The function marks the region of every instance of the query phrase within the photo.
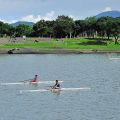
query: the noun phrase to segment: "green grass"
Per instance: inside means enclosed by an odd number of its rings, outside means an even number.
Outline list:
[[[49,41],[41,41],[37,43],[35,43],[32,41],[30,42],[29,40],[23,43],[15,43],[13,44],[9,43],[1,45],[0,48],[30,48],[45,49],[85,49],[90,50],[88,49],[97,50],[120,50],[120,46],[119,44],[117,45],[114,44],[114,42],[108,42],[108,44],[105,43],[107,42],[103,41],[93,40],[93,39],[91,40],[83,38],[79,39],[58,39],[58,41],[54,40],[56,39],[52,39]]]

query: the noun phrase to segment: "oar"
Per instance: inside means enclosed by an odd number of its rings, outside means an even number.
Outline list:
[[[54,89],[54,86],[45,86],[48,87],[51,89]]]
[[[22,82],[31,82],[29,81],[34,79],[26,79],[28,80],[19,81]]]

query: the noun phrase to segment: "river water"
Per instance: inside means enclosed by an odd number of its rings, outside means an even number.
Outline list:
[[[46,84],[32,85],[28,84],[18,85],[5,85],[7,86],[0,85],[0,120],[119,120],[120,118],[120,59],[110,59],[110,56],[118,57],[120,54],[110,54],[112,55],[104,54],[84,54],[76,55],[72,54],[66,55],[54,55],[49,54],[41,55],[35,55],[29,54],[31,55],[0,55],[0,83],[18,82],[20,81],[29,79],[34,77],[35,73],[39,75],[39,80],[44,81],[50,81],[58,79],[65,81],[61,85],[61,87],[67,88],[90,87],[90,90],[70,91],[62,91],[58,93],[48,92],[35,92],[27,93],[27,92],[20,94],[20,90],[27,90],[44,88],[44,89],[48,88],[51,84]]]

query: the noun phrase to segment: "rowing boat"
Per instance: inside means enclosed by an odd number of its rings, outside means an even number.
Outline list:
[[[0,83],[0,85],[18,85],[31,84],[46,84],[55,83],[55,81],[42,81],[38,82],[20,82],[8,83]],[[61,83],[64,81],[59,81]]]
[[[20,90],[20,93],[31,92],[49,92],[49,91],[53,92],[66,91],[73,91],[86,90],[90,90],[92,88],[86,87],[81,88],[83,87],[79,88],[67,88],[53,89],[45,89],[31,90]]]
[[[112,57],[114,58],[108,58],[111,60],[120,60],[120,58],[116,58]]]

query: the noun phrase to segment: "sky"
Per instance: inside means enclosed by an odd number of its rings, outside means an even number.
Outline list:
[[[102,12],[107,11],[116,10],[120,11],[120,0],[0,0],[0,21],[6,22],[9,23],[13,23],[17,21],[23,21],[36,22],[42,19],[47,20],[53,20],[57,18],[57,16],[62,15],[66,15],[73,18],[74,19],[84,19],[87,17],[94,16]]]

